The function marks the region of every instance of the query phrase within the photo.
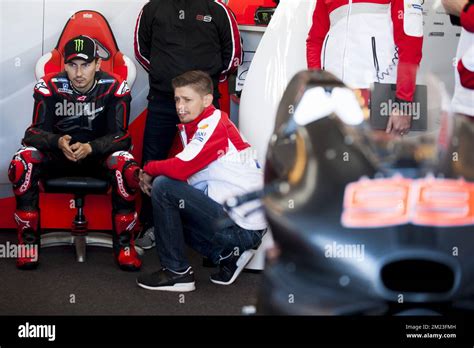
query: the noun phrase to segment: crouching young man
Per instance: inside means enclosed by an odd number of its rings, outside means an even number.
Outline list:
[[[261,211],[246,214],[258,208],[258,202],[249,202],[227,213],[222,204],[229,198],[260,189],[263,184],[262,171],[254,157],[252,148],[242,137],[227,115],[213,106],[213,82],[206,73],[199,71],[190,71],[175,78],[172,83],[174,89],[177,112],[181,122],[178,126],[183,148],[176,156],[165,160],[147,162],[141,174],[140,188],[152,198],[156,245],[162,268],[155,272],[138,277],[137,284],[146,289],[184,292],[195,290],[193,271],[186,256],[185,243],[220,266],[219,271],[209,278],[214,284],[228,285],[233,283],[242,270],[252,257],[255,248],[259,246],[267,224]]]

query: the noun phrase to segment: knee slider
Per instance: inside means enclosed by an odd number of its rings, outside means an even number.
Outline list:
[[[139,186],[139,167],[133,156],[129,152],[123,151],[118,151],[109,156],[106,162],[107,167],[114,172],[114,176],[118,193],[123,198],[128,201],[134,200],[136,195],[136,190]]]
[[[22,147],[14,155],[9,167],[8,174],[9,179],[13,186],[15,194],[20,195],[26,192],[31,186],[32,174],[34,169],[37,164],[41,163],[43,156],[40,151],[33,147]]]

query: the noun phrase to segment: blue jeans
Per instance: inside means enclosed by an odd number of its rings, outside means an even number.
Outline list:
[[[228,216],[221,205],[210,198],[201,191],[184,182],[174,180],[164,176],[160,176],[154,179],[152,191],[152,198],[156,245],[162,267],[174,270],[181,270],[187,268],[189,264],[185,251],[186,244],[215,263],[232,252],[242,253],[246,250],[257,247],[261,241],[263,230],[246,230],[235,224]]]

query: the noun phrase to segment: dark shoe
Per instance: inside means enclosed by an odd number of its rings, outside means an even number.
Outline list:
[[[156,290],[180,292],[187,292],[195,290],[194,273],[190,266],[186,271],[180,273],[164,268],[158,271],[151,273],[143,275],[137,278],[137,285],[143,288],[150,290]]]
[[[247,250],[239,256],[232,254],[228,257],[220,261],[219,268],[219,272],[210,276],[211,282],[222,285],[229,285],[233,283],[242,271],[252,258],[255,251],[251,250]]]
[[[210,258],[204,257],[202,261],[202,266],[208,268],[214,268],[218,266],[218,264],[215,264]]]
[[[145,250],[153,249],[152,248],[156,246],[155,242],[154,227],[152,226],[148,228],[143,232],[143,235],[136,239],[135,244],[137,246]]]

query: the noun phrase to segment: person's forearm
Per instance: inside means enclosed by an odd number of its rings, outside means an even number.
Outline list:
[[[41,151],[49,151],[58,149],[58,141],[61,135],[56,134],[48,132],[36,127],[31,127],[26,130],[25,135],[23,139],[23,144],[28,146],[32,146]]]

